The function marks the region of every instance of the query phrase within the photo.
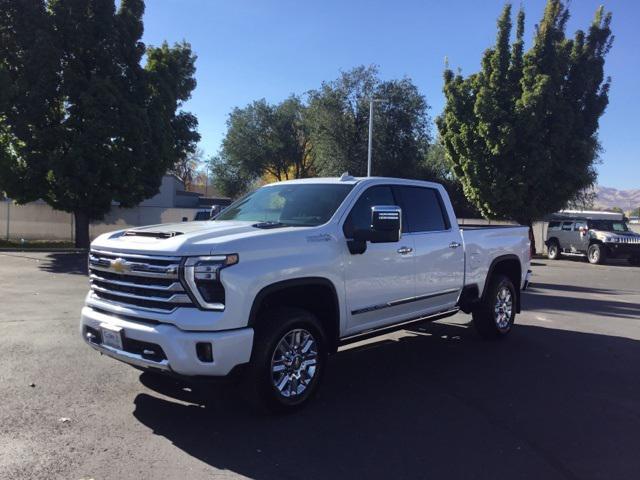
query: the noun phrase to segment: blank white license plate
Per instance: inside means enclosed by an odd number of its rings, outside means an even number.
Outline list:
[[[116,327],[104,325],[101,325],[102,344],[119,350],[123,350],[122,333],[122,327]]]

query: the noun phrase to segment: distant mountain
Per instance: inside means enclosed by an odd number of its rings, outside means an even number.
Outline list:
[[[602,209],[610,209],[614,207],[618,207],[626,211],[640,207],[640,189],[618,190],[618,189],[601,186],[596,186],[596,198],[594,202],[594,207]]]

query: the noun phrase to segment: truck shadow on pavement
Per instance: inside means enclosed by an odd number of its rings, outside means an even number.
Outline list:
[[[624,295],[625,291],[616,291],[598,288],[581,287],[550,284],[534,284],[523,298],[523,307],[524,311],[555,312],[572,312],[588,314],[594,316],[602,316],[604,320],[609,320],[613,317],[620,318],[640,319],[640,305],[629,301],[610,300],[608,296],[614,297]],[[554,295],[549,292],[568,292],[570,295]],[[572,296],[576,293],[590,296]]]
[[[79,275],[88,275],[87,253],[50,253],[40,262],[39,267],[43,271],[51,273],[76,274]]]
[[[639,478],[640,460],[636,450],[640,442],[640,342],[616,337],[518,325],[506,341],[482,342],[468,325],[433,323],[378,341],[339,352],[330,359],[325,382],[317,398],[306,409],[287,416],[259,416],[246,408],[239,395],[227,386],[210,387],[190,386],[144,373],[140,379],[152,390],[135,397],[135,418],[188,454],[214,467],[257,479],[398,478],[554,479],[597,478]]]

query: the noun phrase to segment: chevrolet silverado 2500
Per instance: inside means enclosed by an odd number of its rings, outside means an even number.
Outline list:
[[[471,313],[475,327],[483,338],[500,338],[509,334],[520,306],[520,291],[527,287],[530,261],[528,230],[524,227],[459,227],[447,193],[440,184],[391,178],[355,178],[345,174],[340,178],[295,180],[266,185],[231,205],[212,220],[135,228],[104,234],[92,243],[89,258],[90,289],[81,316],[81,334],[86,343],[100,352],[137,367],[187,377],[218,377],[241,373],[244,381],[264,404],[280,411],[295,408],[309,400],[317,389],[328,357],[341,345],[429,319],[440,319],[460,311]]]

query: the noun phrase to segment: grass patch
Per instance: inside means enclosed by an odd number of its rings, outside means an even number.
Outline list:
[[[11,241],[4,240],[0,240],[0,248],[16,248],[31,249],[64,248],[74,248],[75,246],[73,242],[65,241],[57,241],[37,240],[25,241],[24,243],[20,241],[10,240]]]

